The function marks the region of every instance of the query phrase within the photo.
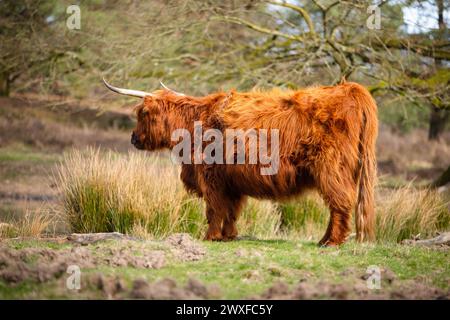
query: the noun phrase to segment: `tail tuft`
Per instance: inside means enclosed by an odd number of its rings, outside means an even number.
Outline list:
[[[358,241],[373,241],[375,238],[375,220],[374,197],[374,188],[376,180],[376,164],[375,145],[378,132],[377,107],[375,101],[367,90],[359,84],[352,84],[352,88],[351,93],[357,104],[362,110],[362,122],[359,146],[359,159],[358,190],[358,196],[355,211],[356,237]]]

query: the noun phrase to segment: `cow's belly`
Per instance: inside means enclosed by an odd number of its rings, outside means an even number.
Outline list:
[[[250,166],[236,165],[226,166],[222,172],[224,180],[230,192],[246,195],[253,197],[265,199],[277,199],[288,198],[299,194],[306,189],[313,187],[314,183],[313,179],[307,171],[302,169],[297,169],[293,166],[288,165],[280,166],[277,174],[271,175],[262,175],[259,166],[255,165]]]

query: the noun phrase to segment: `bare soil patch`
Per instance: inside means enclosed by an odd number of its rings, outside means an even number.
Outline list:
[[[446,300],[450,299],[450,290],[446,291],[417,281],[400,282],[389,280],[383,281],[381,289],[369,289],[363,277],[357,277],[347,283],[333,283],[322,281],[304,281],[292,287],[283,282],[279,282],[275,284],[262,294],[257,296],[251,297],[257,299],[282,299],[293,300],[330,299],[337,299],[341,300],[352,299],[377,300],[397,299],[402,300],[408,299],[419,300],[442,299]]]
[[[166,265],[168,258],[177,261],[197,261],[203,258],[207,252],[202,245],[187,234],[174,234],[162,242],[156,241],[141,241],[131,239],[117,233],[111,233],[109,239],[121,239],[113,245],[99,244],[95,245],[98,241],[91,241],[89,246],[85,240],[89,236],[84,237],[84,242],[80,242],[76,236],[69,236],[68,243],[74,243],[74,247],[57,250],[45,248],[35,248],[15,249],[5,244],[0,244],[0,279],[9,284],[15,284],[27,280],[39,282],[45,282],[60,277],[70,265],[76,265],[82,268],[91,268],[100,266],[121,267],[129,267],[139,269],[159,269]],[[103,236],[103,240],[109,237]]]

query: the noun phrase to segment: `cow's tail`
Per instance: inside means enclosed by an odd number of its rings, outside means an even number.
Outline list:
[[[373,241],[375,238],[375,220],[374,197],[374,188],[376,180],[376,164],[375,145],[378,132],[377,107],[375,101],[366,88],[358,84],[353,83],[349,84],[351,87],[351,93],[362,113],[362,119],[359,143],[359,163],[357,175],[357,186],[358,196],[355,211],[356,237],[358,241]]]

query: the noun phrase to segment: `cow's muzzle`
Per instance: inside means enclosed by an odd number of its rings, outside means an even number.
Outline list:
[[[134,131],[131,136],[131,144],[133,144],[136,148],[141,150],[144,149],[144,145],[143,144],[139,139],[137,135],[136,135]]]

